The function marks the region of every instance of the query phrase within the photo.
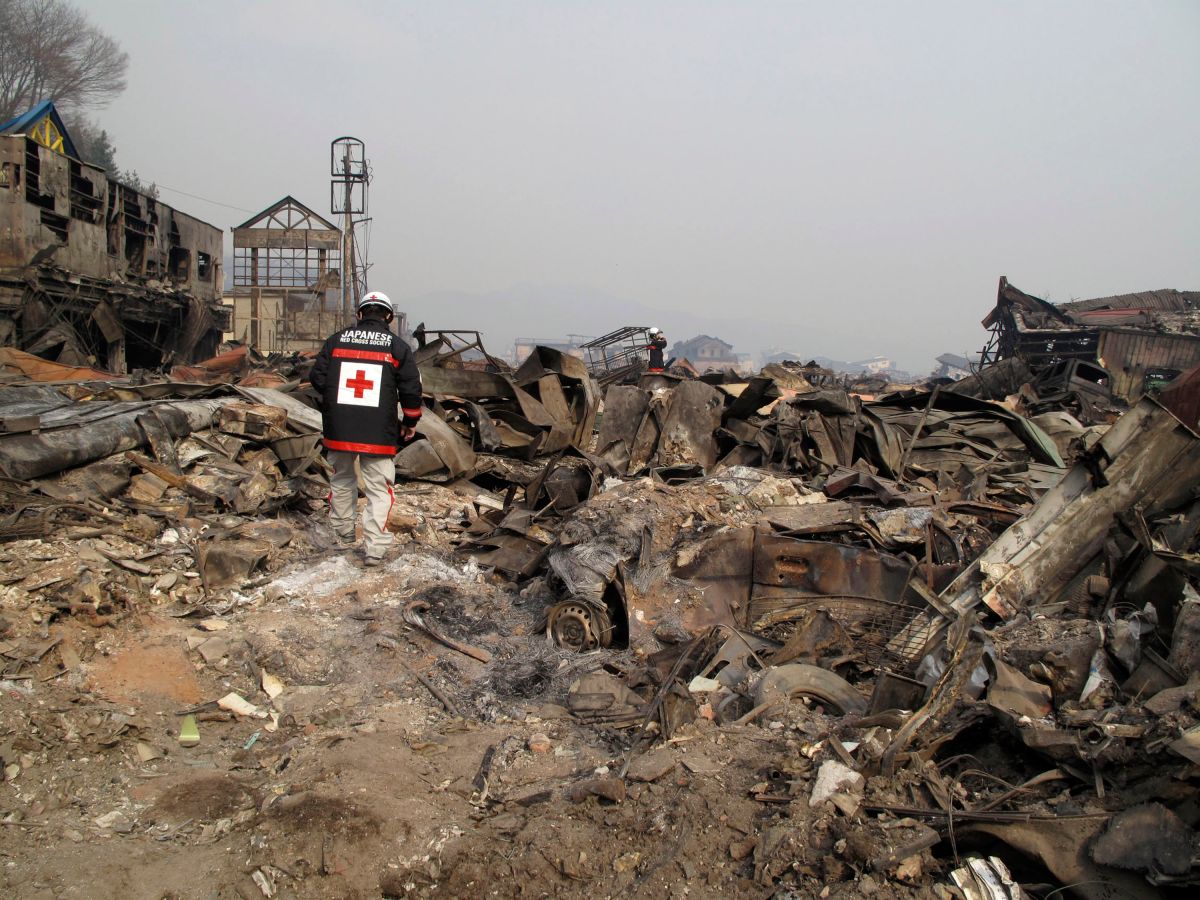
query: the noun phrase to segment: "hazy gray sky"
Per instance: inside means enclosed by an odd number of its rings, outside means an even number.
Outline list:
[[[363,138],[372,167],[372,285],[389,293],[416,320],[461,327],[452,300],[459,293],[506,298],[487,335],[499,352],[519,333],[551,337],[577,314],[589,334],[628,303],[652,311],[675,339],[671,310],[725,320],[739,352],[777,347],[847,359],[885,353],[913,371],[929,371],[938,352],[978,349],[998,277],[1056,301],[1163,287],[1200,287],[1200,2],[654,2],[310,2],[91,0],[80,5],[131,54],[128,91],[95,117],[111,132],[122,164],[163,185],[256,212],[288,193],[327,214],[329,141],[346,133]],[[163,190],[164,201],[227,229],[248,214]]]

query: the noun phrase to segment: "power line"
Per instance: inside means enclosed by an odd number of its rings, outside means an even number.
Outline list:
[[[252,213],[256,211],[241,207],[216,201],[178,189],[174,188],[155,182],[154,186],[161,190],[165,190],[218,206],[219,206],[248,213]]]

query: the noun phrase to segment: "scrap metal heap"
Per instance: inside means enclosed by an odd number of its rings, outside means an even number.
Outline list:
[[[397,662],[445,711],[509,733],[489,744],[470,789],[475,831],[439,837],[437,870],[415,856],[384,874],[415,891],[465,891],[481,877],[539,879],[540,890],[569,892],[585,876],[605,892],[686,885],[701,876],[714,894],[843,895],[1010,897],[1066,890],[1079,897],[1159,896],[1197,884],[1200,760],[1200,444],[1195,371],[1159,398],[1140,397],[1123,413],[1095,404],[1093,425],[1046,405],[1030,416],[1020,370],[866,400],[816,371],[779,365],[743,381],[644,374],[638,384],[612,384],[603,396],[582,360],[541,347],[515,372],[485,352],[477,333],[417,329],[426,396],[419,438],[396,456],[402,483],[392,524],[408,549],[388,565],[404,576],[378,604],[344,621],[364,653],[443,659],[419,671]],[[0,414],[5,589],[0,666],[26,705],[57,675],[101,668],[99,651],[52,653],[74,620],[117,627],[150,610],[221,629],[304,615],[295,580],[311,567],[331,578],[318,419],[301,358],[261,360],[241,349],[168,381],[8,366]],[[249,710],[226,698],[204,729],[226,729],[233,743],[219,764],[259,771],[266,800],[224,829],[256,829],[316,790],[280,797],[271,780],[333,721],[306,706],[268,674],[292,657],[274,636],[252,636],[245,665],[229,663],[230,641],[196,631],[196,667],[216,667]],[[500,774],[547,742],[504,711],[537,701],[561,714],[557,741],[581,728],[608,750],[607,761],[513,782]],[[0,733],[9,780],[60,741],[62,728],[28,711],[40,738]],[[135,746],[144,766],[171,767],[153,722],[128,718],[91,752]],[[591,843],[547,868],[538,853],[512,855],[513,840],[532,849],[594,809]],[[702,820],[717,803],[731,826],[667,825],[672,803]],[[311,876],[262,863],[255,883]],[[126,805],[127,834],[159,827]],[[9,825],[18,803],[9,795],[0,804]],[[379,686],[378,660],[367,675],[371,697]],[[243,699],[261,688],[263,710]]]

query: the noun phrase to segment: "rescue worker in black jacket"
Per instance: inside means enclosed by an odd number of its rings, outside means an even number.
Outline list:
[[[413,440],[422,409],[420,376],[408,344],[388,329],[394,315],[389,297],[375,290],[362,298],[356,310],[357,324],[330,336],[324,344],[309,375],[311,383],[322,399],[323,442],[334,471],[331,480],[331,523],[342,546],[354,544],[358,491],[357,463],[367,501],[363,519],[364,561],[367,566],[380,565],[393,538],[386,526],[394,499],[395,457],[400,443]]]
[[[646,348],[649,352],[648,371],[654,373],[660,373],[664,371],[664,354],[667,344],[665,337],[657,327],[653,327],[648,330],[650,341]]]

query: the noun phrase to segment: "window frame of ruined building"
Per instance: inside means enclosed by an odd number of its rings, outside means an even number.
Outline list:
[[[145,235],[133,231],[126,225],[124,229],[124,257],[128,268],[135,274],[143,274],[145,262],[147,240]]]
[[[40,221],[41,225],[51,231],[62,245],[67,245],[69,241],[69,219],[56,213],[52,210],[42,208],[40,214]]]
[[[119,184],[120,193],[119,202],[121,217],[123,237],[121,244],[126,265],[132,274],[141,275],[146,274],[149,245],[152,245],[152,225],[142,214],[141,196],[131,188]],[[145,231],[138,231],[139,226]]]
[[[191,260],[192,254],[190,248],[179,246],[170,248],[168,256],[168,276],[180,281],[188,281],[191,277]]]
[[[28,203],[43,210],[49,210],[53,212],[55,208],[55,200],[53,194],[46,194],[42,192],[41,185],[42,146],[31,139],[26,139],[25,193],[25,198]]]
[[[120,258],[122,251],[123,221],[119,207],[119,185],[111,179],[107,179],[108,197],[106,216],[106,236],[107,252],[110,257]]]
[[[212,255],[208,253],[198,250],[196,254],[197,259],[196,268],[196,279],[202,281],[211,282],[213,274]]]
[[[95,182],[84,174],[84,167],[82,163],[69,158],[69,196],[71,217],[91,224],[98,224],[100,210],[103,204],[101,197],[97,195]]]
[[[167,271],[163,269],[164,256],[159,247],[159,221],[155,201],[147,196],[146,201],[147,214],[146,219],[146,241],[142,266],[142,274],[150,278],[169,277],[169,252],[165,256]]]

